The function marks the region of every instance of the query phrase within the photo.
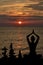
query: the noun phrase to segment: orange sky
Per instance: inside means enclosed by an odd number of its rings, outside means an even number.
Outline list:
[[[3,14],[13,16],[43,16],[43,0],[0,0],[0,15]]]
[[[17,25],[21,26],[22,24],[22,26],[31,25],[42,25],[43,23],[43,0],[0,0],[0,26],[13,26]],[[17,23],[20,21],[23,23],[21,24]],[[18,16],[18,17],[17,18],[17,16]],[[20,16],[20,17],[19,18],[19,16]],[[23,16],[24,16],[24,17],[23,18]],[[29,17],[26,17],[27,16]],[[40,16],[41,16],[41,17],[40,18]],[[35,19],[35,20],[34,21],[34,19]],[[39,21],[39,19],[40,19],[40,20]],[[37,20],[37,21],[36,22],[36,20]]]

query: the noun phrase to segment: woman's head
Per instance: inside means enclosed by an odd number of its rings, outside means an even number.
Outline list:
[[[31,39],[31,41],[34,42],[35,38],[32,34]]]

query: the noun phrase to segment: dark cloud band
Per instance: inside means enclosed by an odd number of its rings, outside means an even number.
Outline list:
[[[40,4],[33,4],[29,6],[23,6],[26,8],[33,8],[35,10],[42,10],[43,12],[43,2],[38,3]]]

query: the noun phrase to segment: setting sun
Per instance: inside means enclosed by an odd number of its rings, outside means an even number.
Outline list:
[[[20,21],[17,23],[22,24],[22,22]]]

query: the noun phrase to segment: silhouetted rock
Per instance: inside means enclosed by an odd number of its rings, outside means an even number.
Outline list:
[[[5,59],[7,56],[6,54],[8,49],[5,47],[3,49],[2,47],[2,52],[3,50],[2,54]]]
[[[19,50],[18,60],[18,64],[22,64],[22,60],[23,62],[22,57],[21,50]]]
[[[13,55],[15,54],[14,51],[12,44],[12,42],[10,46],[9,57],[15,56]]]
[[[9,63],[11,64],[15,64],[16,60],[16,58],[13,47],[13,44],[11,42],[10,46],[9,50],[10,48],[9,55]]]

